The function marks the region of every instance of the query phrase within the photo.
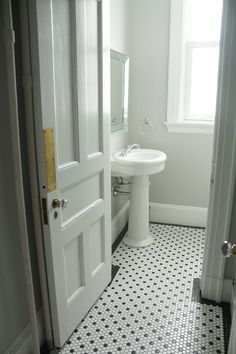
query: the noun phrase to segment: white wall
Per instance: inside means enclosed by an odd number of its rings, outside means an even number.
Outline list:
[[[166,119],[167,101],[168,57],[169,35],[169,22],[170,0],[128,0],[126,18],[127,24],[127,53],[130,57],[130,85],[129,110],[130,143],[139,143],[142,147],[159,149],[167,153],[167,161],[165,171],[151,177],[150,196],[150,201],[157,203],[184,205],[200,207],[207,207],[209,190],[209,181],[211,165],[213,139],[212,135],[177,134],[167,133],[163,123]],[[154,126],[153,132],[146,136],[139,135],[138,126],[146,118],[150,118]]]
[[[126,18],[127,10],[127,0],[110,0],[110,45],[111,49],[115,50],[122,53],[126,54],[127,50],[127,22]],[[128,142],[128,133],[123,129],[118,131],[111,133],[111,139],[110,143],[111,149],[111,154],[119,150],[124,146],[127,146]],[[127,200],[123,198],[119,197],[112,197],[112,218],[114,218],[124,205]]]

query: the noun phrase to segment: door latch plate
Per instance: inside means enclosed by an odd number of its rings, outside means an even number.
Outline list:
[[[44,129],[44,142],[45,162],[46,171],[47,183],[47,188],[49,192],[55,190],[56,188],[56,178],[55,159],[54,138],[54,129],[52,128],[47,128],[49,129]]]

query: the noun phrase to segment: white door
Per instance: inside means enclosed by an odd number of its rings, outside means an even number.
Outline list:
[[[109,66],[109,44],[107,36],[109,32],[107,15],[109,9],[107,0],[36,0],[29,1],[30,29],[32,58],[37,154],[39,170],[39,183],[44,219],[44,238],[51,310],[55,345],[61,347],[110,281],[111,273],[110,190],[109,145],[110,124],[109,119]],[[52,147],[44,150],[44,136],[48,127],[54,134],[56,184],[49,189],[49,180],[53,170],[47,170],[44,156]],[[53,199],[68,200],[65,210],[53,206]]]
[[[221,49],[219,69],[218,92],[216,115],[216,121],[214,142],[212,172],[210,196],[205,244],[205,252],[203,262],[203,270],[201,280],[201,288],[203,297],[220,302],[224,300],[223,295],[229,297],[227,284],[224,280],[225,276],[225,259],[222,257],[221,250],[222,243],[232,237],[232,233],[231,224],[234,217],[233,208],[235,193],[236,159],[236,102],[235,98],[236,86],[236,5],[235,0],[224,0],[222,24]],[[234,281],[232,285],[231,307],[232,321],[228,354],[236,354],[236,286]]]

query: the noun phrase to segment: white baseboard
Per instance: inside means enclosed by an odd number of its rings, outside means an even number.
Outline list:
[[[207,213],[207,208],[197,207],[178,205],[166,204],[154,203],[150,203],[150,221],[153,222],[167,223],[172,224],[192,226],[202,227],[206,227]]]
[[[129,202],[128,200],[115,216],[112,220],[112,226],[111,224],[112,234],[112,243],[113,243],[120,233],[128,221],[129,209]]]
[[[31,331],[31,329],[30,322],[17,337],[13,343],[10,346],[5,353],[6,354],[31,354],[33,353],[33,349]],[[38,328],[38,329],[40,344],[41,346],[44,342],[46,337],[45,336],[43,313],[42,309],[40,309],[37,314]]]

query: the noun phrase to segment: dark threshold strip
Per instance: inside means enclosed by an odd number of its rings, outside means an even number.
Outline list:
[[[218,303],[212,300],[210,300],[206,299],[201,296],[200,283],[200,279],[198,278],[194,278],[193,285],[192,298],[192,302],[196,302],[196,303],[209,305],[216,306],[220,307],[222,309],[223,317],[223,326],[224,340],[224,344],[225,354],[227,354],[229,341],[231,325],[231,317],[230,304],[225,302]]]
[[[128,225],[127,223],[120,233],[112,245],[112,254],[113,254],[123,239],[126,234],[128,230]]]
[[[113,254],[123,239],[125,235],[127,232],[128,228],[128,224],[127,223],[120,233],[113,244],[112,245],[112,254]],[[112,265],[111,274],[111,281],[108,286],[110,286],[116,275],[120,268],[120,266],[116,265]]]
[[[116,275],[120,268],[120,266],[116,265],[112,265],[111,274],[111,280],[108,286],[110,286],[114,279]]]
[[[45,341],[41,347],[40,348],[40,354],[47,354],[51,353],[51,350],[50,350],[48,345],[46,341]]]

